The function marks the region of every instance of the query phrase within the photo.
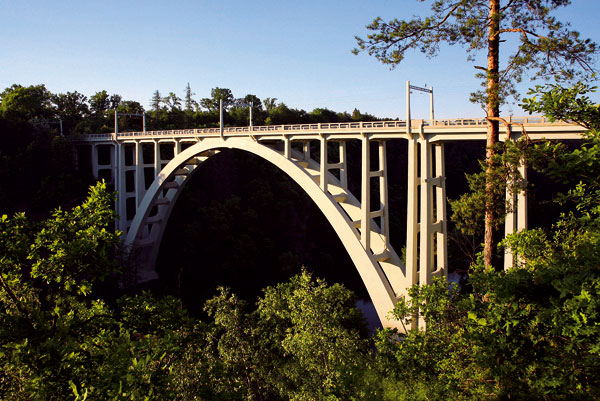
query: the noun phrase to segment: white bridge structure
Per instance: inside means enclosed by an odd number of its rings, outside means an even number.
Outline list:
[[[90,146],[93,176],[111,181],[118,192],[116,206],[119,217],[116,227],[123,232],[124,243],[140,263],[139,279],[143,282],[157,277],[154,267],[159,247],[168,219],[182,189],[203,162],[225,149],[237,149],[250,152],[268,161],[284,172],[302,188],[323,213],[339,237],[361,276],[384,327],[397,327],[400,323],[389,319],[388,314],[411,285],[429,283],[433,276],[447,276],[447,246],[444,143],[451,141],[486,140],[487,119],[472,119],[391,121],[277,125],[112,133],[88,135],[78,140],[77,146]],[[386,142],[399,139],[408,141],[406,265],[390,244],[388,195]],[[525,134],[532,139],[579,139],[585,128],[569,123],[550,123],[542,117],[512,118],[500,125],[500,140],[515,139]],[[518,194],[514,209],[506,218],[506,233],[527,228],[526,194]],[[347,173],[349,163],[361,163],[360,194],[350,193]],[[355,139],[362,143],[361,160],[347,160],[347,143]],[[370,193],[374,180],[378,181],[379,199],[374,202]],[[339,147],[335,161],[328,158],[329,147]],[[378,146],[377,160],[371,160],[371,146]],[[513,255],[507,254],[505,267],[513,265]],[[319,146],[318,156],[311,154],[311,144]]]

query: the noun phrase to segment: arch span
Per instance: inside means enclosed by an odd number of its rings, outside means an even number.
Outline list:
[[[155,279],[154,264],[167,220],[183,187],[200,164],[223,148],[236,149],[250,152],[266,160],[284,172],[303,189],[322,212],[333,228],[347,251],[360,275],[375,307],[383,327],[396,327],[400,322],[388,319],[387,315],[393,308],[397,298],[397,288],[407,288],[405,280],[398,281],[406,276],[397,268],[393,278],[385,272],[371,251],[363,247],[355,225],[334,195],[322,190],[318,183],[302,164],[261,143],[255,141],[247,137],[229,138],[214,137],[201,140],[175,156],[160,172],[144,196],[138,208],[124,243],[133,252],[144,253],[146,269],[140,273],[141,280]],[[343,195],[355,206],[360,203],[348,192]],[[337,182],[336,178],[329,173],[328,182]],[[318,163],[312,160],[314,166],[318,171]],[[396,260],[397,255],[391,250]]]

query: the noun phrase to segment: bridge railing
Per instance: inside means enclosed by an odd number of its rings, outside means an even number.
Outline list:
[[[253,133],[291,131],[318,131],[350,129],[354,130],[367,129],[391,129],[406,128],[406,120],[394,120],[389,121],[349,122],[272,125],[262,126],[224,127],[223,132],[228,134],[235,133]],[[218,128],[198,128],[194,129],[171,130],[119,132],[117,138],[140,137],[185,136],[218,135],[222,131]],[[412,120],[413,128],[422,122],[427,127],[445,127],[452,126],[457,127],[484,126],[488,123],[486,118],[467,118],[463,119]],[[533,116],[535,117],[505,117],[506,122],[520,124],[551,124],[545,117]],[[105,133],[103,134],[92,134],[84,136],[80,140],[89,141],[114,139],[114,133]],[[563,122],[551,123],[554,124],[569,124]]]

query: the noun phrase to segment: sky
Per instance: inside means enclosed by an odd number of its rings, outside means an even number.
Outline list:
[[[155,89],[165,96],[172,91],[182,98],[188,82],[197,99],[210,96],[211,87],[229,88],[237,98],[253,93],[260,98],[273,97],[291,107],[310,111],[318,107],[351,112],[355,109],[381,117],[405,118],[406,80],[415,86],[433,86],[436,118],[480,117],[484,115],[480,106],[469,103],[469,93],[479,88],[472,63],[467,61],[464,49],[457,47],[443,47],[437,57],[430,59],[418,52],[410,52],[399,66],[392,70],[364,52],[355,56],[350,52],[356,45],[355,36],[366,37],[366,25],[376,17],[408,19],[414,15],[425,15],[430,2],[421,3],[415,0],[305,0],[301,1],[275,0],[118,1],[0,0],[0,90],[15,84],[27,85],[44,84],[53,93],[77,91],[88,96],[102,90],[139,102],[147,108]],[[572,0],[574,4],[556,13],[558,18],[569,23],[585,37],[600,43],[599,24],[600,0]],[[412,118],[429,118],[429,99],[427,94],[413,93],[411,100]],[[516,104],[502,109],[505,115],[525,115]],[[529,83],[521,85],[524,92]]]

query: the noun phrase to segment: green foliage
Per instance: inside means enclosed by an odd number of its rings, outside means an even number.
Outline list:
[[[24,87],[20,85],[15,84],[4,90],[0,95],[0,114],[7,119],[22,119],[27,120],[45,118],[49,116],[49,110],[51,95],[44,85],[33,85],[28,87]]]
[[[214,320],[213,345],[224,381],[218,392],[232,392],[240,399],[255,400],[277,397],[293,400],[348,400],[371,399],[374,395],[374,386],[368,385],[368,353],[365,340],[361,339],[356,329],[352,328],[360,312],[353,306],[351,293],[339,285],[328,286],[321,280],[314,280],[309,273],[303,272],[286,283],[267,288],[263,297],[258,301],[256,310],[248,312],[246,304],[223,288],[219,295],[207,302],[206,309]]]
[[[211,90],[211,98],[203,98],[200,102],[201,106],[211,111],[218,111],[220,102],[221,100],[223,103],[223,109],[227,110],[233,105],[234,101],[234,97],[231,90],[227,88],[222,88],[216,87]]]
[[[504,243],[516,256],[517,266],[506,271],[487,270],[481,262],[474,266],[469,278],[471,292],[461,294],[441,280],[427,286],[411,288],[409,301],[400,301],[393,313],[408,324],[414,315],[425,322],[426,330],[412,330],[402,336],[385,330],[380,333],[377,341],[379,364],[386,381],[385,392],[401,399],[457,399],[590,400],[597,399],[600,393],[600,381],[596,373],[600,368],[600,293],[600,185],[597,178],[600,171],[600,137],[596,131],[591,131],[580,148],[571,151],[559,144],[542,143],[526,149],[532,165],[555,179],[572,185],[569,191],[555,198],[566,210],[551,228],[528,230],[509,236]],[[570,89],[550,88],[549,92],[542,94],[542,103],[534,99],[525,102],[533,110],[544,110],[551,116],[581,121],[591,127],[597,125],[596,105],[570,105],[560,100],[566,97],[572,99],[586,93],[586,86],[579,85]]]
[[[578,82],[573,87],[567,88],[557,85],[549,85],[543,86],[539,85],[529,91],[527,95],[535,95],[532,97],[523,99],[522,108],[530,113],[540,113],[546,116],[552,121],[572,121],[581,125],[587,128],[596,130],[600,129],[600,105],[593,103],[587,94],[597,89],[583,82]]]
[[[456,225],[457,230],[466,235],[483,235],[486,205],[494,208],[492,225],[496,230],[503,224],[505,215],[513,208],[512,202],[505,200],[506,196],[507,184],[509,193],[514,195],[519,191],[527,189],[518,169],[525,159],[529,159],[530,149],[530,143],[525,137],[516,142],[508,141],[502,144],[496,144],[495,147],[493,168],[489,169],[486,162],[480,161],[481,172],[473,174],[465,174],[468,184],[469,191],[461,195],[457,200],[448,200],[452,210],[452,220]],[[492,191],[486,191],[486,182],[491,182]]]
[[[368,363],[366,357],[366,343],[360,339],[358,331],[350,327],[360,317],[360,313],[353,305],[353,295],[339,284],[328,286],[321,280],[313,280],[309,273],[304,272],[286,283],[266,290],[263,299],[258,302],[258,312],[262,321],[266,323],[268,328],[265,333],[275,354],[275,369],[284,379],[274,384],[281,395],[290,400],[304,400],[321,399],[332,400],[369,399],[371,395],[363,382],[361,372]],[[281,387],[284,382],[287,388]]]
[[[155,298],[148,293],[122,297],[114,302],[98,298],[97,287],[105,288],[115,273],[114,253],[119,234],[110,230],[114,220],[113,199],[102,182],[91,189],[87,201],[69,211],[56,210],[50,218],[40,223],[30,223],[24,214],[0,218],[0,398],[7,400],[164,399],[201,400],[325,399],[330,400],[373,399],[376,389],[373,370],[369,368],[367,343],[360,336],[355,324],[361,314],[353,307],[353,294],[339,285],[329,286],[305,272],[287,283],[266,289],[255,310],[249,311],[245,303],[224,289],[205,305],[211,320],[208,325],[189,318],[179,301],[171,297]]]
[[[115,271],[114,253],[119,234],[112,231],[114,214],[112,210],[113,196],[107,193],[105,183],[91,189],[87,201],[70,211],[57,210],[50,219],[38,224],[29,222],[22,213],[10,218],[5,215],[0,219],[0,367],[0,397],[4,400],[131,399],[173,399],[175,395],[170,379],[170,368],[195,327],[186,318],[177,301],[171,298],[155,299],[147,294],[122,298],[116,309],[95,295],[97,283],[105,287]]]

